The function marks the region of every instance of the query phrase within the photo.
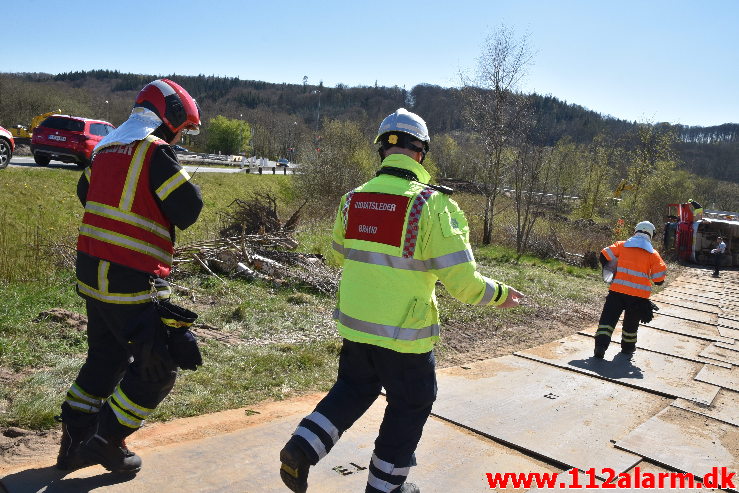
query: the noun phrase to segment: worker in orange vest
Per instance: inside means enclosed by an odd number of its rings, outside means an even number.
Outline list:
[[[636,224],[634,235],[626,241],[618,241],[602,250],[600,254],[600,261],[606,270],[615,272],[610,282],[610,289],[603,308],[595,338],[594,358],[603,359],[611,340],[612,334],[621,315],[625,311],[622,329],[621,352],[631,356],[636,350],[637,332],[640,321],[651,322],[653,306],[649,299],[653,283],[660,286],[664,281],[666,274],[666,265],[651,243],[655,230],[654,225],[646,220]]]

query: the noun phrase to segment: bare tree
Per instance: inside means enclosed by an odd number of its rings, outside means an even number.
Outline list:
[[[539,216],[538,211],[547,203],[555,201],[554,194],[548,194],[553,168],[556,164],[552,149],[535,146],[529,142],[522,142],[517,148],[517,152],[512,167],[511,172],[516,220],[516,250],[519,255],[523,254],[528,245],[530,235]]]
[[[525,75],[527,66],[532,62],[532,55],[528,46],[527,37],[517,38],[512,30],[502,25],[497,31],[487,37],[481,55],[478,60],[478,69],[476,77],[472,80],[462,74],[462,94],[465,110],[465,116],[473,131],[479,135],[482,160],[476,164],[474,178],[486,200],[484,213],[483,244],[491,244],[495,202],[509,170],[510,161],[506,161],[504,151],[521,131],[519,118],[522,110],[521,105],[526,105],[526,100],[515,93],[518,84]]]

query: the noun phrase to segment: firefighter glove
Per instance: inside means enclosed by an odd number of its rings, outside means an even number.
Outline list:
[[[175,305],[169,301],[160,301],[156,304],[161,319],[162,327],[167,331],[167,344],[169,353],[178,367],[184,369],[195,370],[203,364],[202,357],[194,334],[189,329],[198,317],[195,313],[182,307]]]

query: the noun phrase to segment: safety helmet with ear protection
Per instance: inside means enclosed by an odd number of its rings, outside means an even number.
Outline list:
[[[157,79],[144,87],[137,96],[134,107],[144,107],[154,112],[162,121],[169,130],[174,134],[184,129],[189,134],[198,134],[201,123],[199,107],[195,99],[191,97],[187,91],[178,84],[168,79]]]
[[[634,232],[637,233],[645,233],[651,238],[649,239],[653,238],[655,231],[655,226],[651,222],[647,221],[643,221],[636,224]]]

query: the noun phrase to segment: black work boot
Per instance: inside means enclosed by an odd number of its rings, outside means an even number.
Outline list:
[[[634,342],[622,342],[621,345],[621,352],[630,357],[631,356],[635,353],[636,349],[636,343]]]
[[[302,449],[291,440],[285,446],[280,453],[281,466],[280,469],[280,476],[284,484],[292,491],[296,493],[305,493],[307,490],[307,478],[311,464]]]
[[[57,459],[56,468],[65,471],[70,471],[91,465],[92,463],[80,454],[80,450],[83,444],[93,436],[95,432],[95,426],[81,427],[72,426],[62,421],[62,438],[59,453]]]
[[[594,349],[594,357],[598,359],[604,359],[606,348],[599,346],[596,345]]]
[[[137,473],[141,468],[142,463],[141,458],[127,448],[125,441],[121,439],[117,443],[112,440],[108,440],[96,433],[81,447],[81,455],[94,464],[100,464],[109,471],[117,473]]]

